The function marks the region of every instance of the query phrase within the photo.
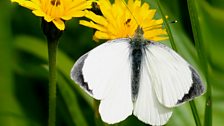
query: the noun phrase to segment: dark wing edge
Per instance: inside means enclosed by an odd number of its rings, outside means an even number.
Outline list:
[[[182,99],[177,101],[177,104],[185,103],[183,102],[189,101],[198,96],[203,95],[201,94],[205,93],[206,90],[201,80],[199,75],[192,66],[189,66],[189,68],[192,74],[191,77],[192,75],[192,83],[193,81],[192,85],[189,90],[188,93],[183,96]]]
[[[92,91],[89,87],[87,82],[84,81],[84,79],[82,71],[83,66],[87,57],[88,57],[88,53],[85,54],[77,60],[72,69],[70,75],[72,80],[76,81],[74,82],[76,83],[82,87],[85,91],[92,95]]]

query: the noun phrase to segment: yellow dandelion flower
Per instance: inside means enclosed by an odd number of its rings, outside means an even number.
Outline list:
[[[138,25],[143,29],[144,33],[144,38],[148,39],[149,40],[158,41],[168,39],[167,35],[166,30],[162,28],[163,20],[161,19],[155,20],[157,19],[153,19],[156,12],[156,10],[154,9],[149,9],[149,5],[146,3],[141,4],[141,0],[128,0],[127,6],[125,2],[121,0],[115,0],[114,4],[111,4],[109,0],[100,0],[97,2],[103,15],[104,16],[94,14],[94,13],[90,11],[86,11],[86,13],[85,17],[86,17],[92,20],[92,21],[81,20],[80,23],[81,24],[85,26],[93,28],[97,30],[94,35],[94,39],[98,40],[99,39],[113,39],[126,37],[130,37],[134,35],[136,29],[137,29]]]
[[[11,0],[12,2],[16,2],[20,5],[29,9],[32,10],[32,14],[33,13],[37,16],[42,17],[48,22],[53,22],[58,29],[60,30],[64,30],[65,28],[64,20],[69,20],[74,17],[80,17],[84,16],[85,12],[84,10],[90,8],[91,8],[91,1],[81,0]]]

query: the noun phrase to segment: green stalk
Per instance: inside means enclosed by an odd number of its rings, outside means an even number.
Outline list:
[[[48,38],[48,51],[49,67],[49,115],[48,126],[55,126],[56,116],[56,80],[57,82],[56,75],[56,57],[58,42],[58,40],[49,40]]]
[[[189,101],[191,109],[195,122],[196,126],[201,126],[201,123],[198,113],[194,100],[190,101]]]
[[[1,0],[0,3],[0,7],[2,11],[0,13],[0,18],[1,16],[0,23],[0,74],[0,102],[1,100],[0,107],[0,126],[28,126],[28,125],[33,122],[28,118],[24,118],[28,115],[21,104],[22,103],[23,103],[16,94],[17,91],[21,91],[22,90],[16,88],[19,83],[14,79],[15,69],[15,61],[18,62],[14,59],[15,57],[15,53],[17,52],[14,47],[14,37],[12,34],[12,26],[11,22],[13,18],[12,17],[13,7],[11,3],[10,5],[10,2],[6,0]]]
[[[205,126],[211,126],[212,124],[212,101],[211,96],[212,92],[211,89],[211,85],[209,83],[208,67],[208,63],[204,49],[204,47],[200,28],[200,24],[199,23],[197,10],[196,1],[192,0],[187,0],[188,4],[188,7],[191,21],[193,33],[196,46],[198,55],[200,60],[200,63],[203,69],[203,73],[205,74],[205,77],[208,84],[207,85],[206,102],[205,112],[204,123]]]
[[[206,101],[205,115],[204,120],[204,126],[212,126],[212,100],[211,96],[212,92],[211,93],[211,88],[210,84],[207,85]],[[207,79],[208,84],[209,82]]]
[[[166,17],[162,10],[159,0],[155,0],[157,4],[159,11],[162,17],[165,24],[166,28],[170,41],[171,45],[174,51],[175,50],[177,52],[178,52],[177,48],[175,44],[174,39],[172,34],[171,29],[168,22]],[[196,106],[193,100],[189,102],[190,104],[191,109],[194,117],[195,122],[197,126],[201,126],[200,118],[199,117]]]
[[[201,126],[200,118],[199,118],[196,106],[194,100],[193,100],[189,102],[190,104],[191,109],[193,114],[196,125],[197,126]]]
[[[46,22],[43,18],[42,20],[42,26],[43,32],[45,35],[47,39],[48,43],[48,50],[49,68],[49,111],[48,126],[55,126],[56,118],[56,84],[57,80],[56,75],[57,71],[56,66],[56,58],[58,43],[60,41],[58,41],[61,36],[63,32],[64,31],[60,31],[52,22]]]

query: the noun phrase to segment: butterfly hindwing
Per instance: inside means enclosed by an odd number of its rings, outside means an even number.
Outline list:
[[[204,92],[204,87],[197,72],[180,56],[175,52],[163,44],[151,42],[147,46],[145,50],[146,50],[146,61],[151,77],[152,81],[152,85],[159,101],[159,102],[167,107],[173,107],[190,100],[200,95]]]
[[[77,83],[93,97],[101,101],[99,108],[100,115],[103,121],[111,124],[119,122],[123,120],[132,114],[133,106],[131,95],[131,69],[129,56],[130,51],[129,44],[130,39],[116,39],[111,41],[110,41],[100,45],[81,57],[76,63],[73,67],[71,74],[72,79]]]
[[[134,115],[140,120],[148,124],[155,125],[164,125],[172,115],[172,109],[166,107],[160,103],[159,102],[158,100],[155,92],[152,85],[152,77],[150,72],[147,68],[148,63],[147,65],[146,61],[145,52],[143,52],[142,66],[141,73],[140,81],[139,85],[140,85],[138,93],[138,96],[134,105]]]

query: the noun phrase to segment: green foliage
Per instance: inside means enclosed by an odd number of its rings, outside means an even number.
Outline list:
[[[223,37],[224,29],[224,3],[220,0],[171,0],[145,0],[151,4],[153,8],[158,8],[157,3],[158,1],[162,12],[157,14],[161,18],[161,13],[170,17],[166,21],[171,34],[174,40],[172,44],[168,41],[162,42],[168,45],[175,45],[177,52],[182,56],[198,70],[202,78],[205,85],[207,85],[207,92],[203,96],[196,99],[191,107],[188,103],[174,109],[174,114],[166,126],[192,126],[198,124],[209,126],[221,126],[223,121],[224,113],[224,103],[223,99],[224,95],[224,58],[222,57],[224,53],[224,35]],[[47,43],[42,33],[40,26],[40,19],[32,15],[29,10],[23,8],[15,5],[6,0],[0,0],[0,6],[1,10],[0,15],[0,77],[0,126],[43,126],[47,125],[48,111],[48,82],[47,49]],[[58,77],[57,86],[57,117],[56,122],[57,126],[70,126],[105,125],[100,120],[97,113],[97,103],[75,84],[70,78],[70,70],[76,59],[89,50],[98,45],[92,41],[93,30],[77,24],[79,20],[75,19],[70,21],[66,22],[66,29],[60,40],[57,58]],[[118,124],[123,126],[138,125],[145,125],[133,116]],[[178,23],[170,23],[176,19]]]

